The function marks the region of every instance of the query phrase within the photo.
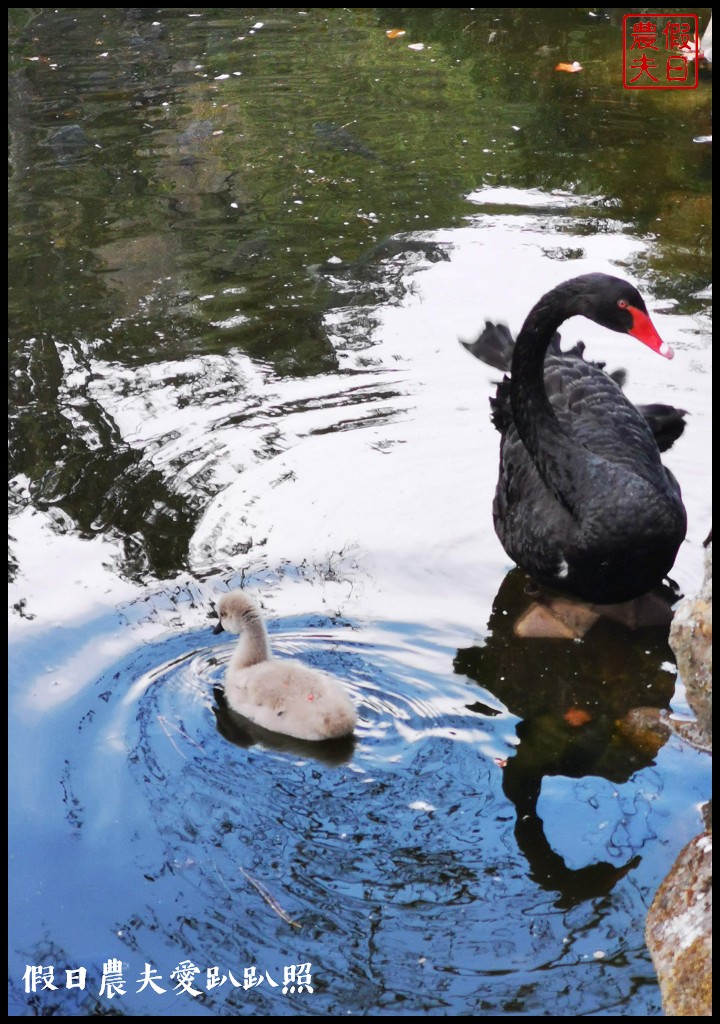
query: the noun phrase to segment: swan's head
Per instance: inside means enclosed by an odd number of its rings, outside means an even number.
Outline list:
[[[247,626],[261,621],[260,613],[254,602],[241,590],[236,590],[222,595],[217,604],[219,621],[212,632],[217,633],[225,631],[232,633],[241,633]]]
[[[625,280],[604,274],[589,274],[575,279],[577,288],[572,304],[573,309],[576,314],[585,316],[611,330],[631,335],[665,358],[672,359],[674,354],[670,346],[661,339],[651,320],[643,298],[634,286]]]

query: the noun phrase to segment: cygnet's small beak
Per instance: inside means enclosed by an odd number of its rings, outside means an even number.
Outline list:
[[[224,630],[224,629],[221,622],[219,621],[213,628],[213,634],[217,635],[218,634],[225,631]]]

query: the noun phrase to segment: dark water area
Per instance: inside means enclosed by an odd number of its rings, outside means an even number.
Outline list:
[[[620,9],[66,9],[9,9],[9,457],[10,1015],[662,1015],[658,985],[643,935],[648,906],[679,851],[702,827],[701,804],[710,797],[710,759],[663,726],[690,715],[664,625],[630,628],[602,620],[580,641],[518,639],[513,627],[532,598],[493,534],[491,510],[499,450],[487,403],[500,374],[472,360],[462,346],[490,317],[516,330],[542,293],[576,273],[611,272],[635,283],[676,356],[672,364],[584,319],[563,326],[564,341],[585,340],[590,356],[627,370],[631,401],[672,403],[688,411],[685,433],[662,458],[680,481],[689,521],[667,601],[698,590],[711,514],[711,143],[711,69],[702,66],[697,90],[623,90]],[[360,714],[354,740],[318,747],[267,734],[227,712],[219,696],[234,638],[211,633],[218,595],[245,586],[264,609],[275,654],[329,670],[345,682]],[[558,73],[556,64],[576,60],[582,72]]]

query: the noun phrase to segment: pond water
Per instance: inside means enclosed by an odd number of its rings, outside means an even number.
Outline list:
[[[678,593],[695,593],[703,577],[703,540],[711,527],[710,147],[710,73],[691,91],[623,92],[619,27],[624,9],[196,9],[10,9],[10,620],[10,1014],[15,1015],[661,1015],[660,993],[643,934],[647,907],[682,846],[702,828],[700,806],[710,795],[710,758],[671,735],[652,742],[623,727],[636,707],[688,716],[665,628],[598,623],[582,641],[519,640],[511,628],[529,596],[493,533],[491,511],[499,450],[487,403],[500,374],[472,359],[460,344],[493,318],[515,330],[547,289],[576,274],[602,270],[634,281],[676,356],[672,364],[586,320],[566,324],[565,341],[585,340],[590,356],[627,369],[631,400],[669,402],[688,411],[686,431],[663,459],[680,481],[690,524],[671,576]],[[217,700],[233,637],[212,635],[214,602],[232,586],[247,587],[265,611],[275,654],[331,670],[348,685],[361,719],[353,742],[314,747],[246,729]],[[556,62],[578,60],[582,73],[555,73]]]

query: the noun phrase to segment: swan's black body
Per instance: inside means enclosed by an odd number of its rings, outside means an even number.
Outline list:
[[[569,317],[581,314],[615,331],[632,334],[663,355],[672,355],[655,332],[640,294],[627,282],[601,273],[574,278],[547,293],[530,312],[514,346],[506,328],[483,346],[479,338],[468,350],[493,365],[502,366],[500,353],[510,338],[511,372],[491,401],[493,421],[501,434],[500,469],[493,510],[496,533],[509,556],[536,581],[598,604],[625,602],[643,595],[662,581],[671,568],[686,531],[686,516],[677,481],[662,464],[653,429],[682,433],[684,412],[667,406],[647,407],[645,416],[624,395],[617,379],[584,358],[582,344],[562,354],[556,329]]]

